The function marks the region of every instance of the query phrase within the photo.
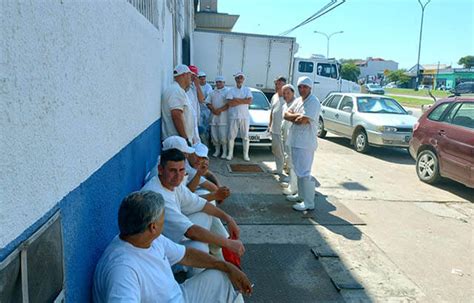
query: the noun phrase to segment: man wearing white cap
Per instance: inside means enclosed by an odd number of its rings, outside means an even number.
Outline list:
[[[200,104],[200,118],[198,127],[201,140],[205,145],[209,146],[209,125],[211,114],[210,110],[208,107],[207,98],[212,91],[212,87],[206,80],[207,75],[204,71],[199,71],[198,76],[200,87],[204,97],[205,101]]]
[[[191,144],[193,143],[195,121],[192,106],[186,92],[191,83],[191,71],[186,65],[180,64],[174,68],[174,82],[164,91],[162,106],[162,135],[163,139],[176,135],[182,137]]]
[[[225,247],[242,256],[245,250],[241,241],[228,239],[229,235],[225,229],[221,235],[221,231],[213,231],[212,228],[213,217],[227,222],[229,232],[235,239],[239,239],[240,230],[233,218],[203,198],[191,192],[182,182],[185,174],[184,162],[185,158],[183,153],[177,149],[169,149],[162,153],[158,167],[159,175],[148,181],[142,189],[142,191],[149,190],[161,194],[165,201],[165,221],[163,233],[166,237],[175,242],[209,253],[211,247],[211,252],[222,259],[222,254],[219,249],[213,251],[212,246],[219,248]],[[196,274],[203,269],[193,269],[188,273],[191,275]]]
[[[200,118],[200,104],[204,102],[205,99],[199,83],[198,76],[197,76],[199,71],[197,67],[193,65],[188,65],[191,72],[191,83],[189,88],[186,93],[187,94],[193,109],[195,127],[193,135],[193,144],[201,142],[199,135],[199,131],[198,126]]]
[[[252,93],[248,87],[243,86],[245,75],[241,72],[237,72],[234,76],[236,86],[229,89],[226,98],[229,102],[227,104],[229,108],[228,112],[229,124],[229,140],[228,142],[229,146],[227,160],[232,160],[235,140],[239,132],[242,140],[243,148],[243,157],[245,161],[250,161],[249,154],[249,146],[250,142],[249,137],[249,123],[250,117],[249,110],[249,106],[252,102]]]
[[[282,181],[283,177],[284,151],[284,149],[282,140],[281,129],[283,117],[283,106],[285,102],[282,95],[282,88],[286,83],[286,77],[280,76],[274,80],[275,88],[276,93],[272,96],[271,103],[271,108],[269,128],[272,136],[272,152],[275,158],[276,166],[276,170],[273,172],[279,175]]]
[[[227,96],[228,90],[225,86],[225,80],[223,76],[217,76],[215,79],[216,86],[214,90],[209,94],[206,100],[212,113],[210,125],[211,125],[211,136],[212,142],[215,147],[215,152],[213,155],[214,157],[218,157],[220,153],[220,147],[222,147],[222,151],[221,158],[227,158],[228,126],[228,108],[226,96]]]
[[[289,143],[291,147],[291,152],[292,162],[297,178],[298,193],[292,196],[288,196],[287,199],[298,203],[293,205],[293,209],[299,211],[314,210],[315,180],[311,175],[311,169],[314,158],[314,154],[317,148],[317,132],[321,107],[319,101],[315,96],[311,94],[312,86],[312,80],[305,76],[299,78],[297,82],[300,97],[296,99],[284,115],[284,119],[292,122],[289,131]]]

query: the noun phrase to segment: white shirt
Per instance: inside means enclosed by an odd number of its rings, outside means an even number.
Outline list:
[[[289,146],[288,133],[289,135],[289,129],[292,123],[282,118],[281,131],[282,138],[284,142],[285,145]],[[293,103],[295,99],[292,100],[292,101],[288,103],[287,104],[286,100],[282,107],[282,117],[284,117],[284,113],[290,108]]]
[[[221,89],[216,89],[211,92],[208,96],[206,100],[206,103],[210,103],[215,109],[225,106],[226,103],[227,105],[227,101],[226,97],[228,92],[228,88],[225,87]],[[210,125],[227,125],[228,123],[228,110],[224,111],[219,115],[216,115],[212,114]]]
[[[187,174],[186,178],[186,182],[183,183],[186,184],[186,185],[190,183],[197,173],[197,170],[190,165],[188,160],[186,158],[185,163],[185,170]],[[205,177],[201,176],[200,178],[199,185],[200,185],[207,181],[207,180]]]
[[[204,97],[204,98],[208,98],[207,97],[212,91],[212,86],[208,83],[203,84],[205,85],[201,85],[201,89],[203,93]]]
[[[174,243],[161,234],[158,238],[153,241],[150,248],[138,248],[116,236],[108,246],[97,264],[94,276],[93,295],[93,301],[97,303],[116,302],[140,302],[144,303],[153,302],[174,302],[179,303],[184,302],[183,294],[179,285],[174,278],[171,268],[171,266],[182,260],[185,254],[185,247]]]
[[[281,127],[283,118],[283,106],[286,102],[284,100],[282,96],[278,96],[277,92],[272,96],[271,103],[272,117],[272,121],[271,130],[272,134],[278,135],[281,134]]]
[[[317,149],[317,132],[321,107],[319,100],[313,95],[310,95],[304,102],[301,97],[297,98],[293,103],[289,109],[289,110],[293,110],[294,113],[298,113],[302,114],[309,119],[310,123],[297,125],[299,124],[292,123],[289,130],[289,145],[292,147],[308,149],[315,150]]]
[[[183,182],[172,191],[168,190],[167,188],[163,187],[158,177],[154,177],[147,182],[141,190],[150,190],[159,193],[163,196],[165,203],[165,218],[163,234],[165,236],[174,242],[178,243],[185,239],[185,233],[193,224],[187,216],[200,211],[203,209],[207,202],[207,201],[189,190]]]
[[[241,119],[248,120],[250,119],[249,108],[249,104],[243,104],[228,108],[228,119]],[[248,87],[242,86],[241,88],[233,87],[229,89],[227,94],[226,99],[230,100],[235,98],[244,99],[248,98],[252,98],[252,93]]]
[[[171,110],[175,109],[179,109],[183,111],[185,132],[189,142],[193,138],[195,122],[192,108],[189,100],[185,91],[180,86],[177,82],[173,82],[165,91],[163,96],[162,109],[162,140],[174,135],[179,135],[174,124],[171,114]]]
[[[199,104],[200,104],[198,100],[196,88],[193,83],[192,82],[189,88],[186,92],[187,95],[189,99],[193,109],[193,113],[196,119],[200,114],[200,108]]]

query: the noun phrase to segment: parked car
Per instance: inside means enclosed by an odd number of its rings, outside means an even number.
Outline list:
[[[367,93],[372,94],[378,94],[382,95],[385,94],[385,90],[379,85],[377,84],[373,84],[367,84],[366,87]]]
[[[418,88],[420,90],[424,89],[427,90],[431,90],[432,88],[432,86],[430,85],[419,85]]]
[[[446,177],[462,183],[467,186],[474,188],[474,97],[459,96],[455,96],[439,101],[420,117],[419,121],[415,124],[413,136],[410,142],[409,150],[411,155],[416,161],[416,171],[418,176],[421,181],[432,184],[436,182],[442,177]]]
[[[270,122],[270,102],[262,91],[254,88],[250,88],[251,92],[252,92],[253,100],[249,107],[250,117],[249,136],[250,142],[250,146],[256,146],[271,147],[271,135],[268,131],[268,127]],[[236,139],[236,144],[240,145],[242,141],[241,141],[240,137]]]
[[[319,123],[318,136],[325,137],[327,131],[349,138],[354,146],[355,150],[363,153],[368,151],[370,145],[377,146],[409,148],[407,147],[412,135],[413,125],[416,123],[417,119],[404,109],[398,102],[391,98],[366,94],[344,93],[332,93],[322,102],[322,110]]]
[[[472,81],[468,82],[464,82],[459,84],[454,88],[449,91],[455,95],[468,94],[472,94],[474,91],[474,82],[470,82]]]
[[[383,87],[386,88],[396,88],[399,86],[395,83],[397,82],[391,82],[387,84]]]

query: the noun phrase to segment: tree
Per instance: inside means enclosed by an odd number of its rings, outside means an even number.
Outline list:
[[[465,56],[459,59],[458,63],[459,65],[463,65],[464,68],[469,68],[474,67],[474,56],[468,55],[469,56]]]
[[[406,73],[406,70],[404,69],[399,69],[401,70],[390,71],[387,73],[387,77],[390,82],[394,82],[398,84],[403,86],[409,84],[410,80],[410,77],[404,73]]]
[[[350,81],[357,82],[358,78],[360,74],[360,68],[356,65],[353,63],[343,63],[341,66],[341,76],[342,78]]]

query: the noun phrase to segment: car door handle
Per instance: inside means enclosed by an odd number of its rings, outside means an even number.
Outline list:
[[[442,136],[446,136],[446,134],[444,130],[439,130],[438,134]]]
[[[314,81],[314,84],[320,84],[320,82]]]
[[[338,118],[339,118],[339,114],[335,114],[335,117]]]

